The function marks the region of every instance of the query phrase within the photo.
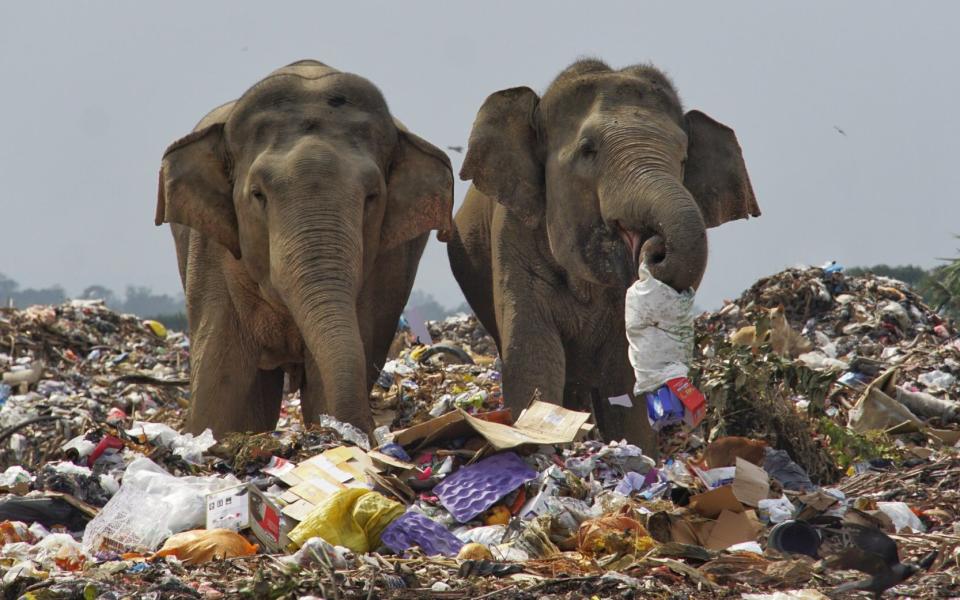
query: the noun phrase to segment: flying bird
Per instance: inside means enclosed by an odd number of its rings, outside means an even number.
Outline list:
[[[842,135],[846,137],[847,135],[844,130],[839,127],[835,125],[834,124],[834,129],[840,133]]]
[[[826,565],[833,568],[857,570],[871,576],[866,579],[841,585],[833,589],[838,593],[845,593],[853,591],[871,591],[878,600],[886,590],[903,582],[918,572],[930,568],[937,556],[937,550],[925,555],[918,563],[901,563],[896,542],[882,531],[876,528],[847,523],[843,527],[842,536],[846,547],[835,556],[827,559]]]
[[[447,149],[458,153],[462,153],[463,149],[463,146],[447,146]]]

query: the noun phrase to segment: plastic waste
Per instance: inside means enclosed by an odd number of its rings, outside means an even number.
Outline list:
[[[461,523],[467,522],[485,511],[506,495],[524,483],[537,477],[537,473],[513,452],[504,452],[490,457],[456,471],[435,487],[434,491],[443,506]]]
[[[390,523],[404,513],[404,505],[387,498],[381,494],[364,488],[347,488],[340,491],[315,507],[289,534],[289,539],[297,546],[301,546],[311,537],[320,537],[331,544],[346,547],[355,552],[364,553],[377,548],[380,544],[381,534]]]
[[[913,532],[922,533],[926,531],[926,528],[922,522],[906,503],[902,502],[877,502],[877,509],[890,518],[894,526],[897,533],[909,527]]]
[[[918,378],[919,383],[928,388],[947,390],[951,388],[956,382],[956,376],[937,369],[935,370],[921,374]]]
[[[180,456],[186,461],[195,464],[201,464],[203,457],[203,453],[217,443],[210,429],[206,429],[198,436],[189,433],[181,434],[167,425],[159,423],[135,421],[130,429],[125,432],[132,437],[144,439],[154,444],[161,445],[171,449],[175,455]]]
[[[13,589],[13,585],[17,580],[22,578],[29,579],[39,579],[39,570],[31,560],[26,560],[15,564],[3,575],[2,581],[4,589]]]
[[[638,271],[638,280],[626,291],[625,306],[626,333],[629,344],[629,358],[636,376],[634,391],[637,395],[657,389],[671,379],[686,376],[692,356],[694,339],[693,322],[693,308],[694,294],[692,290],[679,293],[666,284],[654,278],[642,264]]]
[[[59,525],[65,527],[70,531],[83,531],[87,524],[88,517],[76,508],[60,498],[48,497],[8,496],[0,501],[0,521],[21,521],[25,523],[39,523],[48,528],[52,528]]]
[[[493,525],[487,526],[475,527],[456,532],[455,535],[461,542],[468,543],[477,543],[488,547],[492,547],[502,543],[506,537],[507,529],[506,525]]]
[[[795,511],[795,506],[785,495],[780,498],[774,499],[761,499],[758,503],[758,515],[761,519],[765,519],[774,524],[778,524],[791,519]]]
[[[464,544],[440,524],[420,513],[412,510],[408,510],[389,525],[383,532],[381,536],[383,544],[395,552],[400,553],[414,546],[419,546],[427,556],[439,555],[455,556]]]
[[[351,569],[356,565],[356,556],[352,550],[341,546],[335,546],[320,537],[310,537],[297,551],[291,555],[280,558],[281,562],[292,568],[306,568],[319,563],[328,563],[336,570]]]
[[[163,339],[167,337],[168,332],[165,326],[161,323],[157,321],[153,320],[145,320],[144,325],[148,327],[152,333],[158,337],[158,338]]]
[[[21,483],[29,483],[33,480],[33,476],[25,469],[18,465],[9,466],[3,473],[0,473],[0,488],[10,488]]]
[[[492,553],[489,548],[481,544],[475,543],[470,543],[462,546],[460,550],[456,555],[459,560],[493,560],[494,558]]]
[[[318,424],[322,427],[332,429],[338,432],[343,440],[348,441],[368,452],[371,448],[368,435],[355,426],[349,423],[344,423],[329,415],[320,415]]]
[[[683,422],[684,408],[682,404],[670,388],[665,385],[654,391],[645,394],[648,417],[652,427],[656,431]]]
[[[636,554],[645,552],[654,546],[655,542],[644,527],[626,511],[620,514],[610,515],[586,521],[580,526],[577,536],[577,544],[580,551],[588,556],[597,556],[611,554]]]
[[[36,552],[34,560],[45,570],[50,570],[55,567],[62,570],[75,571],[82,569],[86,561],[90,558],[81,545],[68,534],[57,533],[48,535],[38,542],[34,548]]]
[[[21,542],[34,543],[35,537],[25,523],[17,521],[4,521],[0,523],[0,546]]]
[[[804,492],[813,490],[817,487],[811,480],[805,470],[793,461],[785,450],[767,448],[762,465],[763,469],[784,488],[788,490]]]
[[[898,386],[896,390],[896,399],[912,413],[922,418],[939,418],[946,422],[960,422],[960,402],[939,398],[924,392],[917,392]]]
[[[896,322],[900,329],[906,332],[911,328],[912,324],[911,318],[906,310],[900,303],[890,301],[880,306],[878,311],[881,316],[891,319]]]
[[[27,367],[9,371],[4,373],[2,377],[2,382],[7,385],[13,388],[18,386],[36,384],[40,379],[43,372],[43,363],[36,362]]]
[[[160,550],[154,554],[154,559],[173,555],[187,565],[194,565],[220,559],[256,555],[259,546],[250,543],[242,536],[231,530],[222,528],[209,530],[201,529],[182,532],[174,535],[167,539]]]
[[[84,547],[93,552],[104,550],[152,552],[170,535],[205,525],[205,497],[212,492],[237,485],[241,482],[232,476],[221,477],[204,476],[175,477],[149,459],[144,457],[135,460],[127,467],[120,488],[100,512],[86,527],[83,538]]]

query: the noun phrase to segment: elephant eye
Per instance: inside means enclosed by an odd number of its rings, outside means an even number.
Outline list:
[[[262,190],[257,186],[251,186],[251,194],[258,202],[265,203],[266,201],[266,197]]]
[[[370,204],[374,203],[379,197],[379,192],[370,192],[372,193],[367,194],[365,198],[365,204],[369,205]]]
[[[585,138],[580,141],[578,146],[578,150],[581,155],[586,158],[590,158],[594,157],[597,153],[597,148],[593,141],[589,139]]]

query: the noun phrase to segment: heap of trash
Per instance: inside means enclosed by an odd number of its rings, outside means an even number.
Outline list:
[[[372,436],[329,417],[307,428],[300,422],[298,394],[286,394],[277,430],[258,434],[192,435],[181,430],[189,389],[189,341],[158,323],[112,312],[96,301],[0,312],[0,577],[4,598],[715,598],[826,598],[832,591],[885,591],[924,599],[960,596],[960,527],[956,526],[960,485],[960,339],[953,324],[935,314],[906,284],[875,276],[849,277],[834,266],[788,270],[764,279],[719,310],[696,318],[687,383],[636,394],[660,436],[659,458],[624,440],[601,441],[588,413],[569,410],[535,396],[518,416],[504,409],[495,345],[472,315],[422,324],[403,324],[370,397],[378,427]]]

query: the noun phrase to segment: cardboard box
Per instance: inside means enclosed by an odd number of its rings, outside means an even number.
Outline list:
[[[263,550],[269,552],[281,552],[289,543],[287,536],[293,524],[284,517],[280,508],[255,487],[248,484],[242,484],[206,495],[206,529],[224,528],[239,531],[250,529],[254,535],[261,543]]]
[[[666,384],[678,399],[684,408],[684,412],[683,419],[686,425],[691,428],[696,427],[702,421],[706,414],[706,398],[686,377],[670,379]]]

